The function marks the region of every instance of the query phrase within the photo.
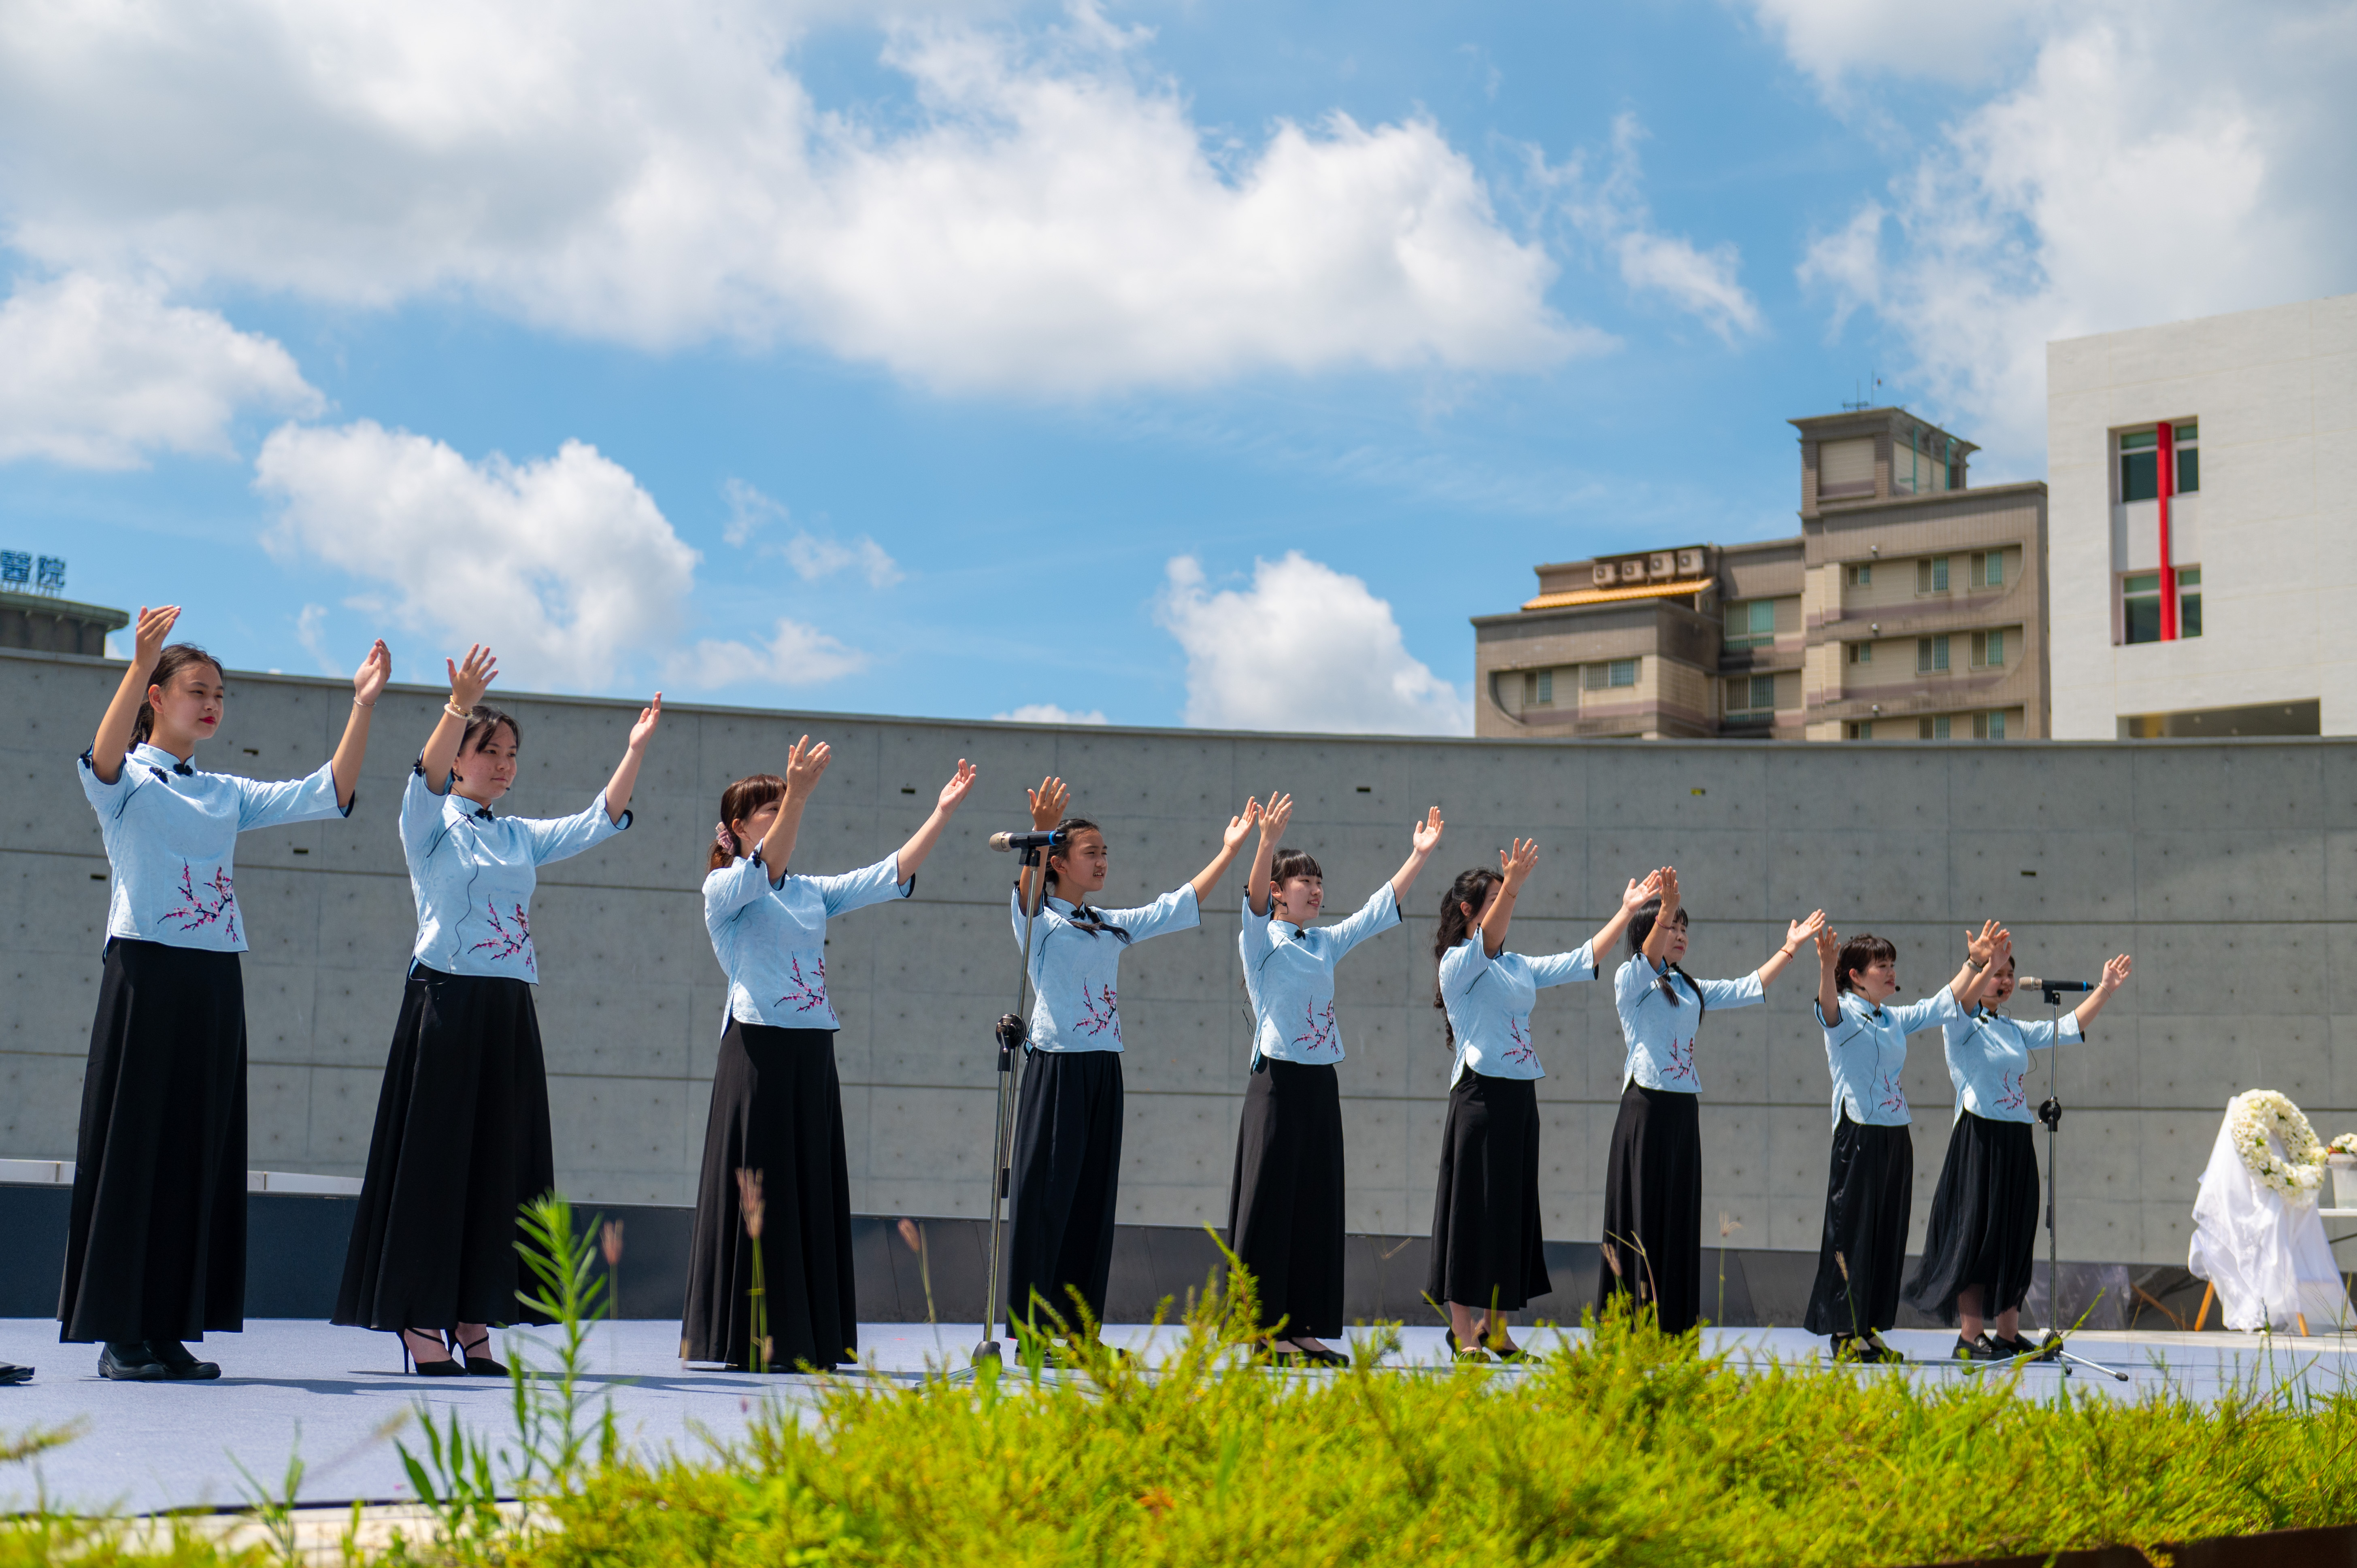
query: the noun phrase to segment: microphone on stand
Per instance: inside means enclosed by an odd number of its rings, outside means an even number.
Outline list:
[[[1043,848],[1057,848],[1063,845],[1068,836],[1065,829],[1023,832],[1004,832],[989,835],[988,847],[996,852],[1028,852]]]
[[[2018,988],[2021,990],[2065,993],[2091,993],[2097,989],[2096,983],[2083,981],[2044,979],[2033,976],[2024,976],[2018,980]]]

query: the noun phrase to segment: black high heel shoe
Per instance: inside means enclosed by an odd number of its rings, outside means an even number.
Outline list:
[[[464,1371],[468,1376],[504,1378],[510,1376],[509,1368],[489,1356],[488,1349],[490,1340],[490,1329],[487,1326],[479,1337],[471,1341],[457,1341],[454,1333],[451,1337],[455,1348],[465,1357]]]
[[[412,1332],[425,1338],[431,1330],[404,1330],[396,1334],[403,1347],[404,1374],[429,1377],[464,1376],[467,1369],[455,1357],[448,1355],[432,1360],[417,1360],[408,1340]]]

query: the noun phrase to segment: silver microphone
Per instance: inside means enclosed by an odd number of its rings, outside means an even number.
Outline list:
[[[2051,980],[2032,976],[2022,976],[2018,983],[2018,989],[2028,991],[2047,991],[2078,993],[2090,993],[2098,988],[2095,983],[2070,980]]]

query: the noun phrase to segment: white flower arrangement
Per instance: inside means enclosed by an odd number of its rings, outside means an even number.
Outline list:
[[[2283,1094],[2268,1090],[2251,1090],[2234,1097],[2229,1111],[2233,1138],[2241,1158],[2255,1177],[2296,1202],[2315,1197],[2328,1171],[2327,1152],[2301,1111]],[[2270,1134],[2283,1145],[2284,1156],[2276,1157],[2270,1145]]]
[[[2328,1155],[2357,1158],[2357,1133],[2343,1133],[2334,1138],[2327,1146]]]

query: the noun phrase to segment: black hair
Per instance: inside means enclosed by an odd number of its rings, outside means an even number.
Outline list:
[[[1837,959],[1836,993],[1853,992],[1852,971],[1867,969],[1879,961],[1895,961],[1898,955],[1895,946],[1886,939],[1869,933],[1847,938],[1843,943]]]
[[[1270,875],[1271,915],[1275,915],[1275,895],[1288,880],[1297,877],[1313,877],[1322,880],[1323,875],[1318,863],[1306,852],[1280,846],[1274,856]]]
[[[1125,945],[1133,940],[1126,929],[1103,920],[1101,912],[1092,910],[1081,900],[1073,900],[1077,918],[1068,922],[1072,927],[1094,936],[1101,933],[1111,933]],[[1092,821],[1077,817],[1067,817],[1057,825],[1056,831],[1065,836],[1067,847],[1071,837],[1083,831],[1094,831],[1103,835],[1103,829]],[[1059,880],[1052,868],[1052,859],[1056,852],[1050,849],[1043,857],[1042,867],[1047,889],[1052,893]]]
[[[225,680],[225,673],[218,660],[196,644],[182,642],[170,645],[162,650],[149,682],[152,687],[166,688],[185,669],[199,664],[211,665],[219,678]],[[144,697],[131,733],[131,745],[146,743],[152,736],[155,717],[153,706]]]
[[[1444,894],[1434,947],[1435,963],[1467,939],[1474,919],[1488,904],[1491,886],[1503,880],[1498,872],[1480,866],[1459,874]],[[1444,1043],[1454,1048],[1453,1026],[1447,1019],[1445,998],[1436,975],[1434,1006],[1444,1013]]]
[[[708,856],[708,870],[720,870],[733,864],[740,853],[733,823],[750,818],[766,806],[782,800],[787,792],[786,780],[773,774],[757,774],[736,780],[724,790],[719,808],[719,818]]]
[[[1656,897],[1640,908],[1632,917],[1628,930],[1628,940],[1631,954],[1641,954],[1646,940],[1655,926],[1663,902]],[[1683,1004],[1670,977],[1674,974],[1684,979],[1695,993],[1699,1008],[1706,1012],[1707,1004],[1703,998],[1701,988],[1678,963],[1672,961],[1656,979],[1662,993],[1674,1007]],[[1682,906],[1674,918],[1682,927],[1691,926],[1688,910]]]
[[[509,727],[520,749],[522,730],[516,721],[504,712],[479,703],[469,710],[457,754],[481,749],[490,744],[497,728],[502,724]]]

